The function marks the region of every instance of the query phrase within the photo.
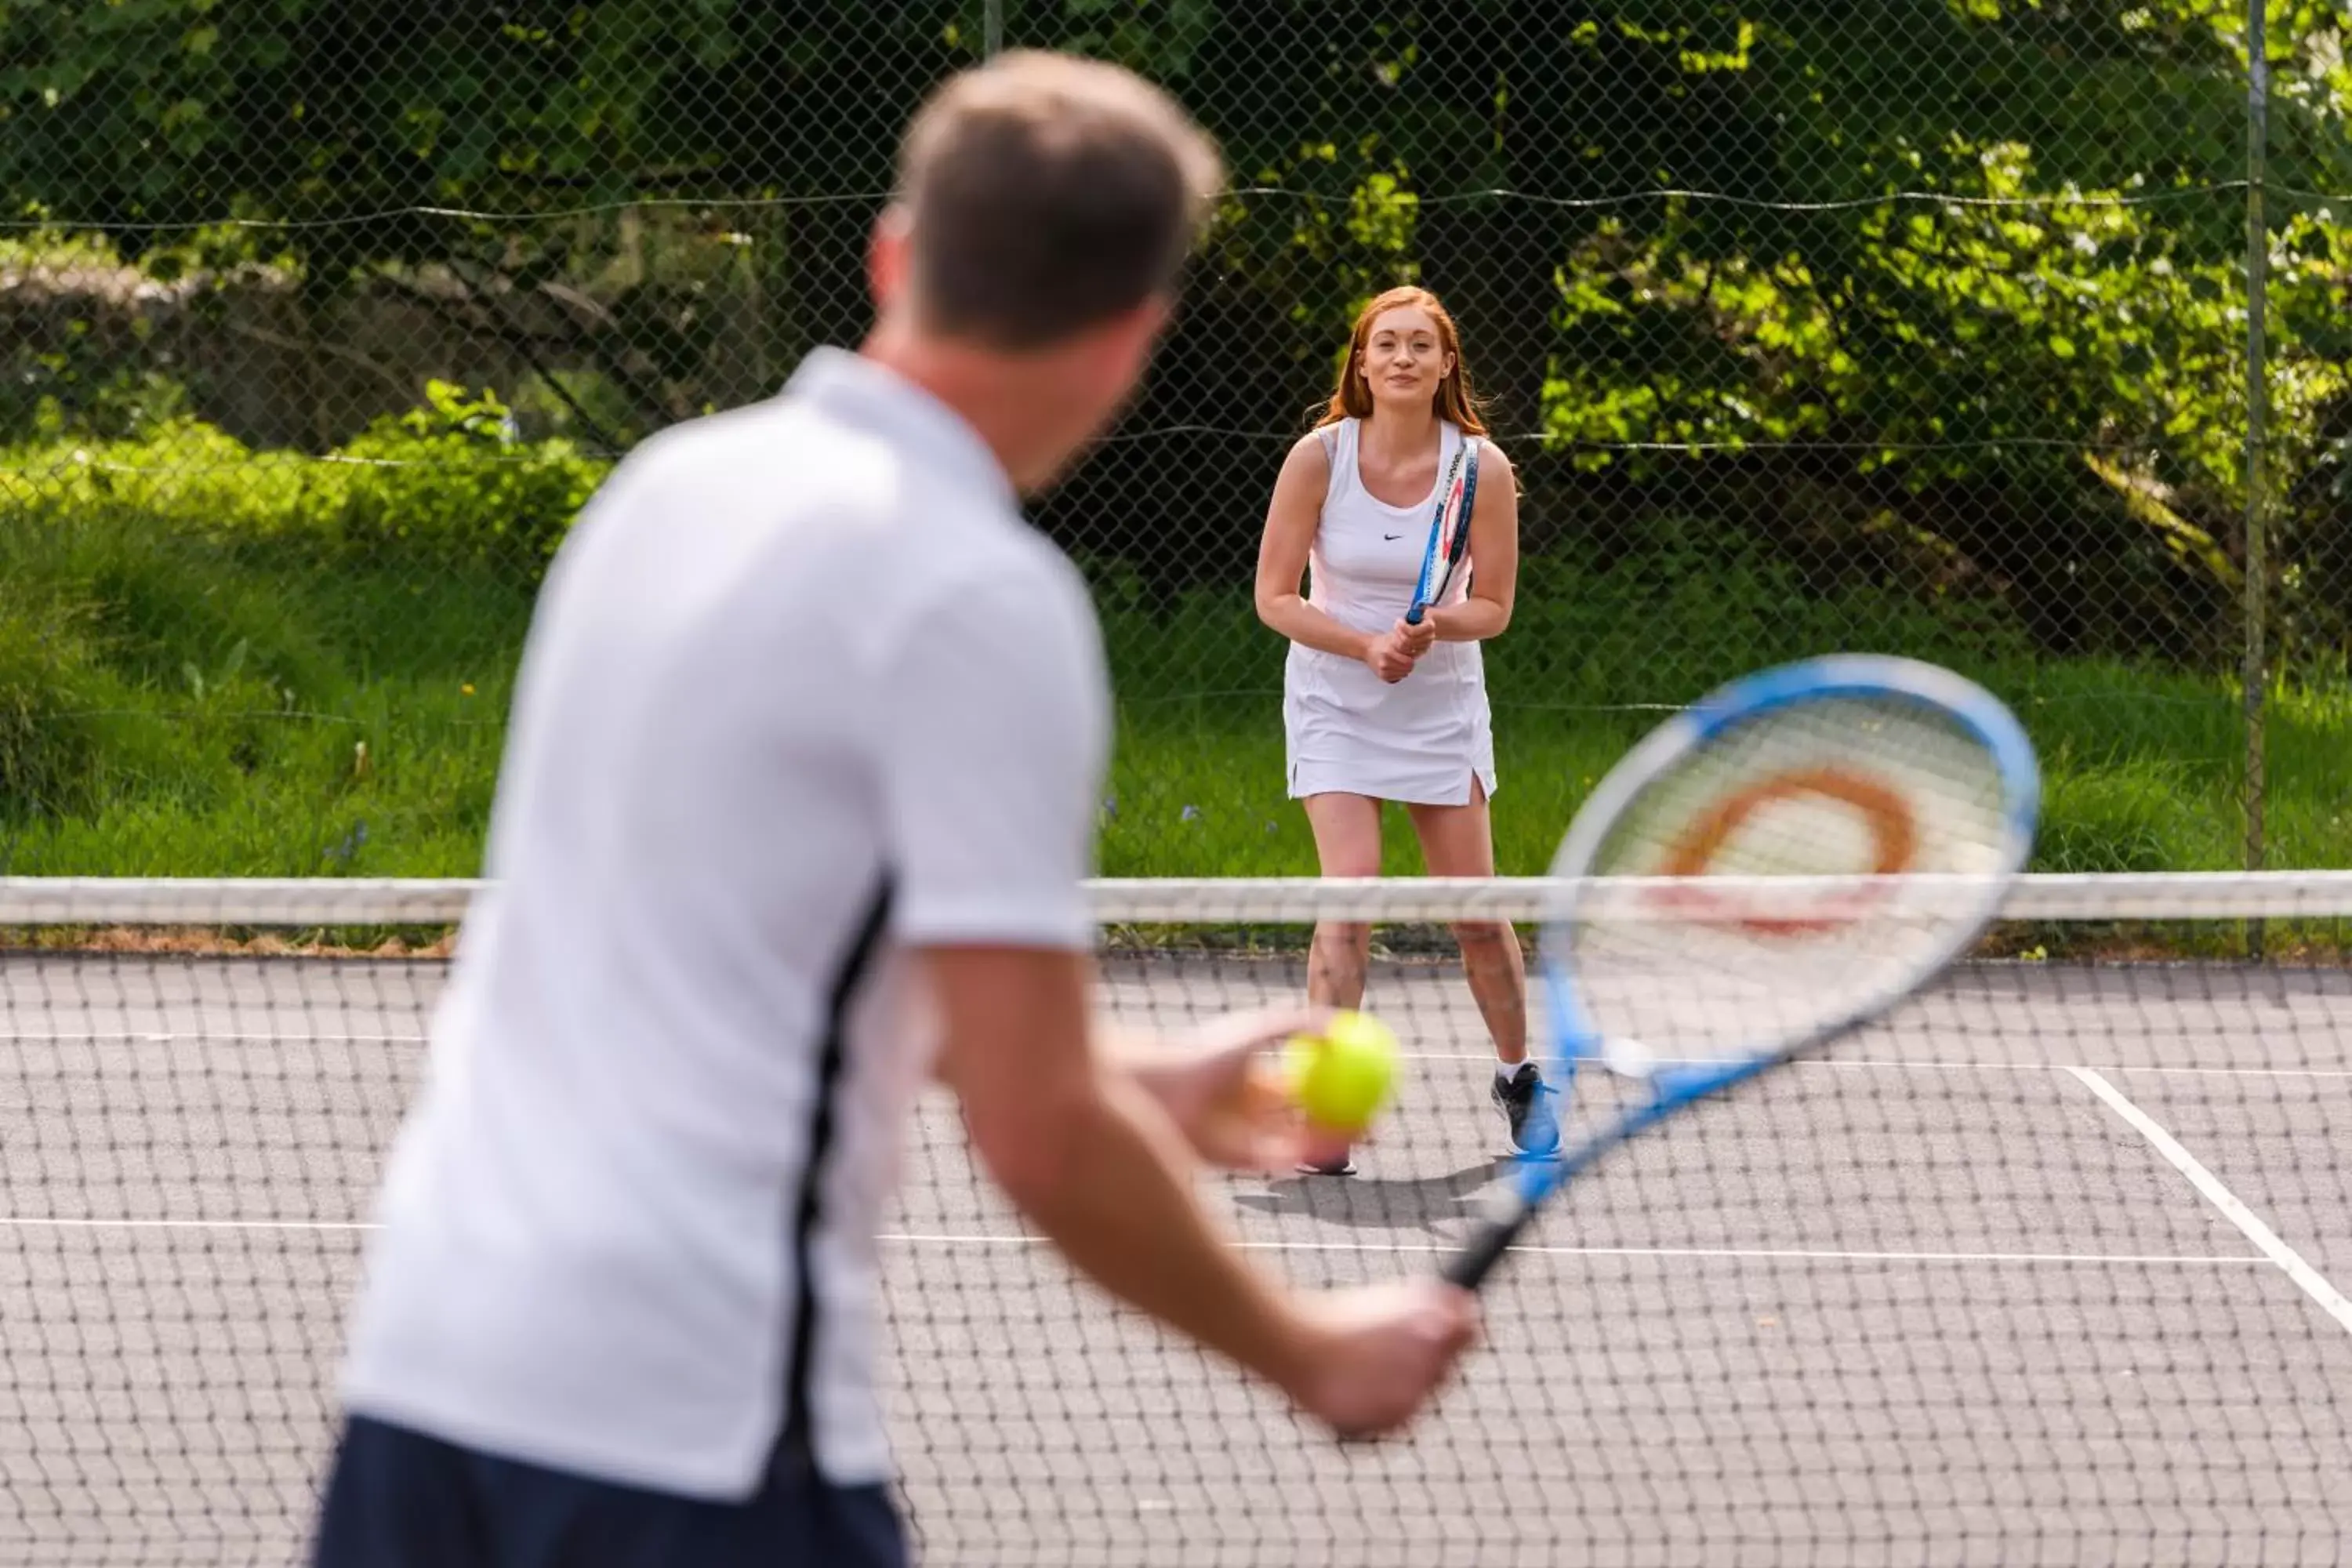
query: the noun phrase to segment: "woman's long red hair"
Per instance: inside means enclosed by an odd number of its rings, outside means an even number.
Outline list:
[[[1368,417],[1373,407],[1370,388],[1360,374],[1372,325],[1382,313],[1402,307],[1417,307],[1430,315],[1436,328],[1442,348],[1453,363],[1433,395],[1433,414],[1474,436],[1489,434],[1472,387],[1455,322],[1438,298],[1426,289],[1408,284],[1386,290],[1370,300],[1361,310],[1353,326],[1349,353],[1333,392],[1316,422],[1318,427],[1349,417]]]

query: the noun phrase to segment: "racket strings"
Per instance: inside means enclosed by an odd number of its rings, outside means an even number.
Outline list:
[[[1966,882],[1995,872],[2009,845],[2008,798],[1998,763],[1969,731],[1937,711],[1897,700],[1853,699],[1807,702],[1728,726],[1661,774],[1603,843],[1590,873],[1603,878],[1671,879],[1654,893],[1579,913],[1569,956],[1588,1016],[1604,1037],[1632,1037],[1667,1056],[1712,1061],[1755,1054],[1760,1041],[1805,1035],[1909,978],[1979,914]],[[1873,879],[1922,875],[1959,879],[1948,898],[1893,897],[1886,885],[1773,895],[1765,878]]]

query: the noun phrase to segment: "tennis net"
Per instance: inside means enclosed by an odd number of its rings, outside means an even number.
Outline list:
[[[2343,1157],[2352,1121],[2352,875],[2028,878],[1977,956],[1880,1026],[1619,1151],[1555,1205],[1485,1297],[1486,1341],[1425,1420],[1396,1441],[1343,1447],[1205,1356],[1114,1309],[1073,1277],[972,1170],[950,1104],[930,1099],[909,1131],[905,1190],[886,1237],[888,1396],[919,1559],[957,1564],[2305,1563],[2352,1555],[2352,1201]],[[0,881],[0,1561],[25,1564],[262,1563],[299,1561],[332,1432],[334,1369],[382,1157],[423,1069],[429,1014],[474,883]],[[1105,1005],[1120,1023],[1168,1027],[1304,995],[1306,937],[1317,918],[1377,921],[1367,1001],[1405,1043],[1400,1097],[1349,1178],[1206,1178],[1213,1209],[1260,1263],[1301,1284],[1336,1284],[1435,1268],[1506,1172],[1487,1037],[1445,925],[1535,916],[1541,883],[1411,880],[1347,884],[1243,881],[1097,883]]]

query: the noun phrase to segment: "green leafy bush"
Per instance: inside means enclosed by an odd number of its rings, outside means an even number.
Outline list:
[[[488,567],[495,572],[537,577],[609,466],[582,455],[569,441],[520,442],[509,412],[490,392],[471,397],[462,388],[436,381],[428,387],[428,406],[379,421],[333,456],[341,476],[333,504],[319,510],[315,521],[337,544],[370,554],[389,553],[421,563]]]
[[[1,455],[11,510],[46,527],[82,527],[106,516],[136,518],[145,530],[231,548],[303,547],[345,561],[394,560],[418,574],[481,569],[504,579],[535,579],[610,465],[561,441],[524,443],[513,438],[506,409],[496,398],[436,382],[428,390],[428,406],[379,420],[350,443],[322,457],[251,449],[214,426],[185,419],[166,420],[140,437],[112,441],[64,441],[21,447]]]
[[[541,571],[604,469],[560,444],[520,445],[507,437],[499,405],[438,388],[431,407],[382,424],[325,460],[249,449],[201,423],[173,421],[135,440],[44,442],[0,456],[0,869],[152,874],[455,874],[475,869],[511,678]]]

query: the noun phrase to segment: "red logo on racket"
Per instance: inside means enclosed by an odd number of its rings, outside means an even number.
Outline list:
[[[1885,900],[1884,887],[1827,896],[1807,913],[1784,917],[1749,913],[1738,896],[1701,885],[1725,843],[1759,810],[1776,803],[1808,796],[1821,796],[1850,805],[1865,820],[1873,840],[1873,874],[1883,877],[1901,873],[1913,864],[1918,837],[1915,815],[1900,792],[1878,779],[1826,764],[1770,774],[1726,796],[1697,819],[1671,845],[1661,875],[1691,880],[1689,885],[1655,890],[1648,895],[1652,902],[1697,920],[1735,924],[1762,935],[1782,937],[1820,933],[1859,919]]]

